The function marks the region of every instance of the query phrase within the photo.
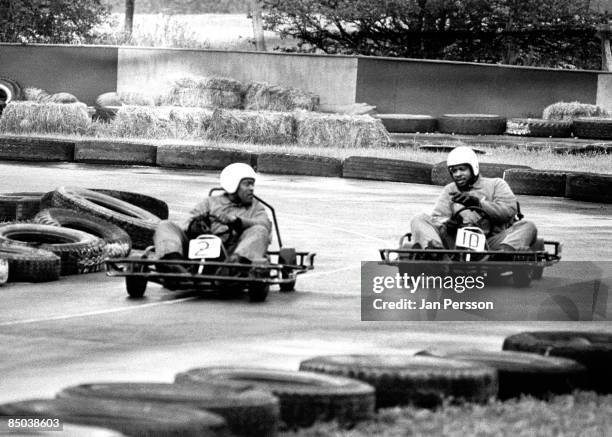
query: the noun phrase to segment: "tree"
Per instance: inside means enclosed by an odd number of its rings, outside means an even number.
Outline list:
[[[101,0],[0,0],[0,40],[5,42],[72,43],[82,43],[92,36],[92,29],[106,18],[107,8],[101,4]]]
[[[127,37],[131,37],[133,29],[133,21],[135,6],[135,0],[125,0],[125,13],[124,32]]]
[[[598,24],[606,20],[604,15],[589,9],[589,0],[323,0],[265,0],[264,20],[266,28],[280,32],[282,36],[298,38],[301,51],[423,58],[573,68],[598,68],[600,60],[599,42],[596,35]]]
[[[258,51],[266,51],[266,46],[265,42],[263,24],[262,9],[261,5],[260,0],[250,0],[249,3],[254,35],[256,47]]]

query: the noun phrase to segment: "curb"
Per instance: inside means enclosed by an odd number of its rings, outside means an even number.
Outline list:
[[[432,165],[418,162],[391,159],[359,156],[350,156],[344,161],[342,177],[347,178],[376,180],[413,183],[431,184],[431,175]]]
[[[565,194],[567,173],[563,172],[534,170],[515,168],[510,168],[504,172],[503,177],[515,194],[563,197]]]
[[[612,175],[608,175],[588,173],[574,173],[567,175],[564,195],[568,198],[576,200],[603,203],[612,203]]]
[[[328,157],[309,155],[283,154],[273,153],[262,153],[257,156],[257,170],[262,173],[289,174],[314,176],[335,177],[341,177],[343,164],[341,159]]]
[[[156,165],[163,167],[191,168],[214,169],[222,169],[228,165],[235,162],[241,162],[257,167],[257,155],[250,152],[228,149],[221,149],[191,145],[162,145],[157,148],[157,154]]]
[[[101,140],[88,140],[86,141],[79,141],[75,144],[74,157],[74,162],[109,163],[113,163],[139,165],[156,165],[157,147],[153,145],[127,142],[123,141]]]
[[[40,138],[13,137],[3,136],[0,139],[0,159],[20,161],[35,161],[44,162],[67,161],[73,161],[75,145],[75,141]]]

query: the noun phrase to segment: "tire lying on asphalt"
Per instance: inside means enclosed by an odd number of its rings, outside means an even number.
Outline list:
[[[599,332],[563,331],[537,331],[535,332],[525,332],[507,337],[502,345],[504,350],[520,351],[536,353],[547,356],[552,356],[572,359],[581,364],[586,368],[588,376],[588,388],[603,393],[612,393],[612,378],[610,378],[610,369],[612,365],[612,334]]]
[[[41,201],[45,193],[41,192],[12,192],[10,193],[0,193],[0,221],[28,220],[38,213],[41,207]]]
[[[48,250],[37,249],[24,246],[14,246],[0,245],[0,258],[7,260],[9,269],[8,282],[42,282],[53,281],[59,279],[61,270],[61,258]]]
[[[423,133],[435,131],[437,126],[437,119],[428,115],[402,114],[378,114],[373,117],[380,119],[389,133],[409,133],[418,132]]]
[[[572,121],[538,119],[528,118],[514,118],[507,121],[506,133],[510,135],[544,137],[568,137],[571,135],[572,127]]]
[[[503,178],[504,172],[509,169],[519,168],[522,169],[531,169],[531,167],[522,165],[495,163],[479,163],[480,170],[480,174],[485,177],[496,178]],[[445,185],[452,182],[452,179],[448,169],[446,161],[441,161],[434,165],[431,172],[431,183],[435,185]]]
[[[612,203],[612,175],[606,174],[571,173],[566,176],[565,197],[577,200],[604,203]]]
[[[57,418],[64,422],[109,428],[131,436],[175,437],[173,436],[191,437],[202,436],[229,437],[226,424],[223,418],[217,415],[188,407],[182,407],[151,403],[116,400],[112,401],[96,399],[78,398],[80,399],[36,399],[4,404],[0,405],[0,415]]]
[[[503,172],[503,178],[508,184],[515,194],[520,194],[544,196],[551,196],[562,197],[565,195],[566,183],[566,172],[558,171],[535,170],[515,168],[509,168]]]
[[[48,208],[40,211],[32,220],[35,223],[74,229],[88,233],[102,239],[106,242],[104,257],[116,258],[125,257],[131,252],[131,240],[128,234],[121,228],[107,221],[85,213],[79,213],[73,210],[58,208]]]
[[[488,135],[503,134],[506,129],[506,118],[498,115],[484,114],[444,114],[438,120],[438,130],[442,133],[480,135],[490,134]]]
[[[104,258],[105,242],[101,239],[88,233],[72,229],[40,224],[26,223],[19,223],[15,224],[7,224],[0,226],[0,244],[3,248],[18,247],[34,247],[52,252],[61,258],[61,275],[78,274],[99,271]]]
[[[90,190],[107,195],[134,205],[151,213],[163,220],[168,219],[169,213],[168,203],[160,199],[140,193],[105,189],[97,189],[93,188]]]
[[[152,244],[152,238],[156,227],[160,221],[160,218],[149,212],[132,204],[95,191],[74,187],[59,187],[48,196],[42,203],[45,207],[55,207],[71,209],[90,214],[108,221],[118,226],[126,231],[132,240],[132,247],[138,249],[144,249]]]
[[[326,421],[335,420],[342,424],[350,424],[370,418],[373,413],[375,396],[373,387],[356,380],[307,372],[299,372],[265,369],[218,367],[209,367],[189,370],[176,376],[175,380],[176,384],[213,384],[242,383],[246,387],[270,391],[279,398],[282,424],[285,428],[309,427],[316,421]]]
[[[399,355],[333,355],[317,357],[300,362],[300,370],[310,371],[356,378],[368,383],[376,388],[376,407],[381,408],[410,404],[422,407],[435,407],[440,405],[445,398],[475,402],[484,402],[497,394],[498,388],[497,372],[492,368],[479,364],[435,357]]]
[[[466,351],[447,354],[443,357],[454,359],[479,363],[494,368],[498,371],[499,389],[498,397],[503,400],[524,395],[528,395],[541,398],[546,397],[550,394],[558,394],[569,393],[586,385],[586,368],[572,360],[558,357],[546,357],[532,353],[508,351],[496,351],[492,352],[478,351]]]
[[[573,121],[573,127],[575,135],[580,138],[599,139],[612,139],[612,119],[606,118],[588,117],[590,118],[578,118]]]
[[[275,437],[278,428],[280,411],[278,399],[269,392],[240,385],[225,385],[186,384],[138,383],[105,383],[103,384],[87,384],[66,388],[57,395],[61,398],[79,399],[84,397],[110,400],[127,400],[141,402],[153,402],[174,405],[190,405],[222,416],[226,421],[231,432],[237,436],[254,437]]]

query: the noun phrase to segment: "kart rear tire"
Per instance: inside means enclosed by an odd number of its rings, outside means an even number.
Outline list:
[[[281,248],[279,252],[279,264],[296,265],[297,263],[297,258],[295,249],[291,248]],[[296,280],[295,279],[289,282],[279,284],[280,290],[282,292],[291,292],[295,291]],[[288,269],[281,269],[281,278],[286,279],[291,277],[291,271]]]
[[[269,284],[255,281],[249,283],[248,287],[248,291],[249,301],[252,303],[259,303],[264,302],[267,298],[269,291]]]
[[[533,268],[526,266],[522,266],[514,269],[512,274],[512,278],[514,286],[520,288],[525,288],[530,286],[533,276]]]
[[[532,279],[538,280],[542,279],[544,267],[542,266],[538,266],[532,269]],[[544,239],[540,238],[537,238],[536,241],[531,248],[531,250],[536,251],[538,251],[545,250]]]
[[[138,299],[143,298],[147,287],[148,281],[146,278],[137,276],[125,276],[126,284],[126,289],[129,297],[133,299]]]

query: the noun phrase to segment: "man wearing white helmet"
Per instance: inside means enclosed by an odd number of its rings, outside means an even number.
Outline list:
[[[269,244],[272,224],[262,204],[254,198],[254,187],[257,175],[251,166],[241,163],[234,163],[224,168],[220,175],[220,184],[224,191],[222,195],[208,196],[195,206],[190,213],[190,217],[181,228],[171,221],[162,221],[155,232],[154,239],[156,253],[160,259],[184,259],[188,246],[188,241],[206,231],[221,237],[230,254],[228,262],[250,263],[264,258]],[[164,267],[182,267],[172,265]]]
[[[528,249],[536,240],[537,232],[534,223],[524,220],[516,221],[517,207],[517,199],[506,182],[500,178],[487,178],[480,175],[478,159],[473,149],[462,146],[454,149],[448,154],[447,165],[453,181],[445,186],[435,205],[431,215],[421,214],[413,218],[411,226],[415,248],[444,248],[453,249],[457,230],[461,224],[480,227],[485,233],[489,250],[498,250],[511,251]],[[452,220],[453,215],[461,209],[468,206],[479,207],[488,215],[488,219],[476,211],[466,210],[459,214],[458,220]]]

